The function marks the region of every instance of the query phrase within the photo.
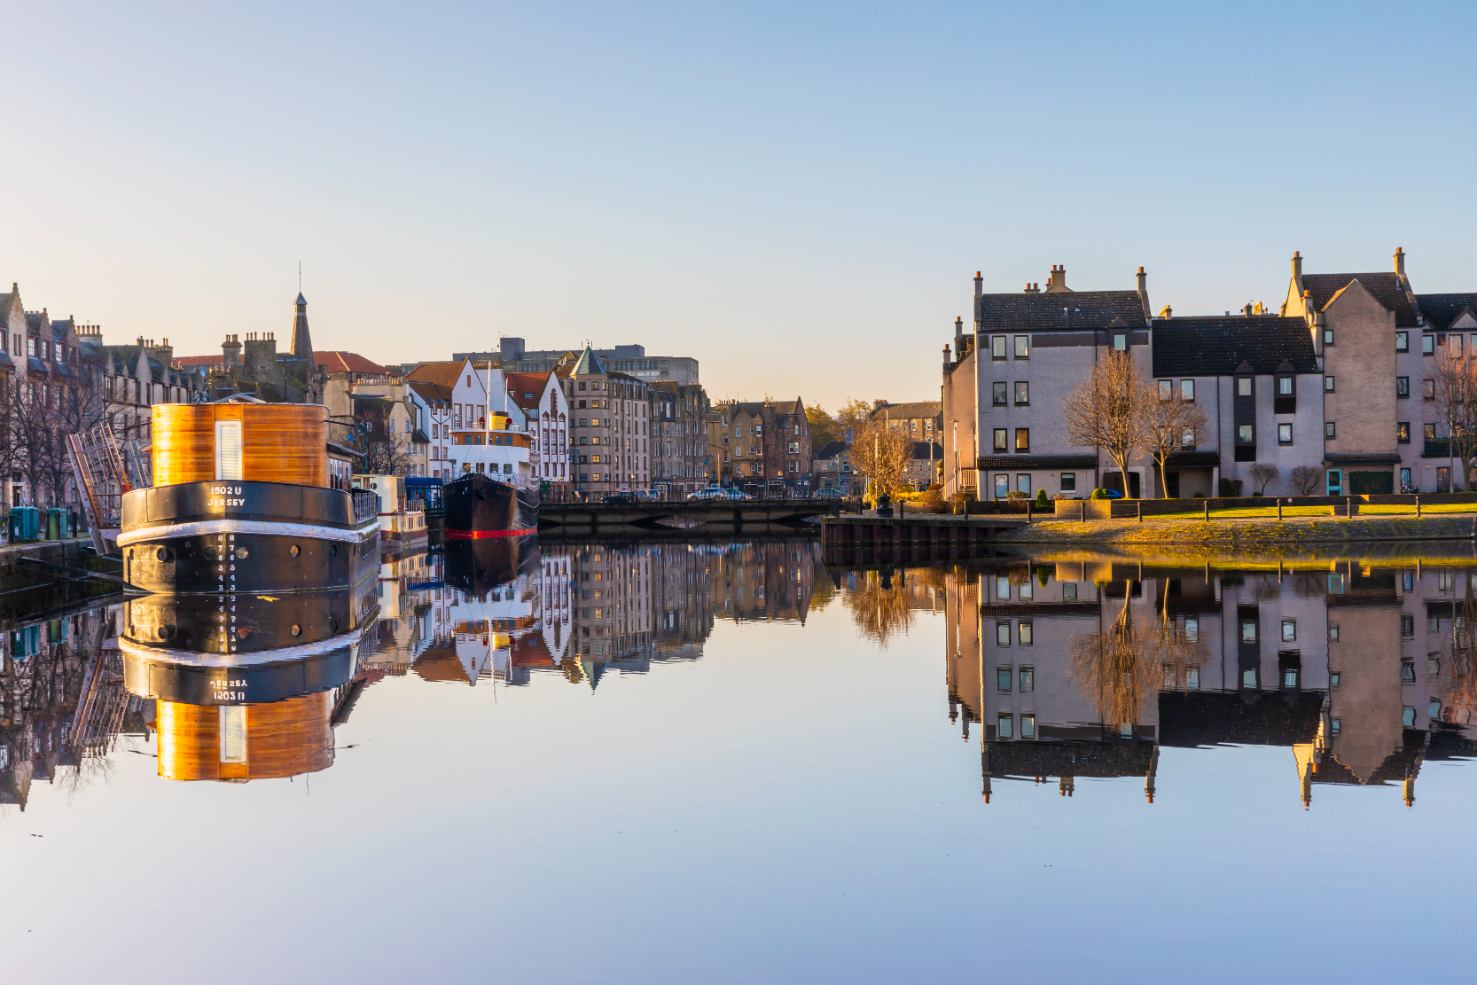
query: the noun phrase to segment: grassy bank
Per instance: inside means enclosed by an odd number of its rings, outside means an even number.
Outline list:
[[[1275,507],[1267,518],[1234,519],[1215,513],[1210,521],[1194,518],[1158,517],[1142,522],[1132,519],[1073,521],[1045,521],[1002,535],[1000,540],[1024,546],[1082,544],[1209,549],[1228,551],[1265,549],[1295,550],[1302,545],[1350,544],[1379,541],[1402,542],[1429,540],[1471,540],[1477,515],[1427,515],[1373,514],[1373,509],[1349,519],[1325,516],[1288,516],[1282,521],[1275,520]]]

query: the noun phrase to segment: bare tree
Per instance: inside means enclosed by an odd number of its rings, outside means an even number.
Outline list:
[[[1093,364],[1089,374],[1064,401],[1064,415],[1068,441],[1077,446],[1101,447],[1118,468],[1127,494],[1127,467],[1141,435],[1144,393],[1138,371],[1127,352],[1112,350]]]
[[[1149,453],[1158,467],[1164,498],[1168,498],[1167,481],[1167,459],[1182,448],[1194,448],[1198,438],[1208,427],[1207,417],[1197,403],[1183,399],[1183,393],[1171,387],[1168,396],[1153,383],[1145,383],[1137,401],[1141,408],[1137,444]]]
[[[1132,596],[1131,585],[1125,584],[1122,608],[1106,631],[1078,635],[1071,640],[1071,677],[1094,703],[1101,722],[1112,725],[1131,724],[1142,720],[1141,712],[1147,699],[1157,691],[1156,667],[1153,658],[1159,645],[1158,640],[1139,629],[1131,614]]]
[[[1433,406],[1436,422],[1446,433],[1451,458],[1462,467],[1453,470],[1452,483],[1455,490],[1457,477],[1455,473],[1460,472],[1462,487],[1469,487],[1471,471],[1477,463],[1477,357],[1454,353],[1453,346],[1447,345],[1437,357],[1433,382],[1435,391]]]
[[[1305,496],[1314,495],[1324,480],[1324,473],[1322,469],[1316,466],[1305,465],[1294,468],[1291,474],[1291,481],[1298,492]]]
[[[882,422],[868,422],[856,432],[850,451],[851,461],[856,470],[870,481],[876,494],[891,494],[902,485],[911,460],[914,442],[909,434],[898,429],[888,427]]]
[[[1255,463],[1249,471],[1253,482],[1257,483],[1259,493],[1264,493],[1267,486],[1279,476],[1280,472],[1277,466],[1267,463]]]

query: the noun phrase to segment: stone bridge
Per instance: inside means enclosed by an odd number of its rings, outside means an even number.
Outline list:
[[[591,531],[646,530],[651,532],[693,530],[697,532],[750,530],[758,532],[787,528],[810,531],[814,526],[804,521],[835,509],[835,500],[808,499],[804,500],[774,500],[648,503],[615,505],[543,502],[539,509],[539,531],[550,534],[571,534]]]

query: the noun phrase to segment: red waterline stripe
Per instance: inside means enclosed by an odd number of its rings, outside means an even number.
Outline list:
[[[444,534],[447,539],[479,539],[518,536],[536,533],[532,527],[527,529],[463,531],[452,529],[445,529]]]

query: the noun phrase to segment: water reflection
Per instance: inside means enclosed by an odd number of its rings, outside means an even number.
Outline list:
[[[1456,564],[1367,566],[1354,562],[1283,564],[1248,570],[1100,563],[1042,564],[1021,561],[984,568],[955,567],[946,576],[946,666],[951,720],[981,725],[983,790],[987,801],[998,779],[1057,780],[1063,796],[1072,796],[1080,777],[1142,777],[1150,803],[1156,795],[1158,748],[1240,744],[1287,746],[1305,806],[1319,784],[1400,785],[1406,804],[1414,804],[1416,777],[1427,760],[1469,755],[1474,751],[1474,569]]]

